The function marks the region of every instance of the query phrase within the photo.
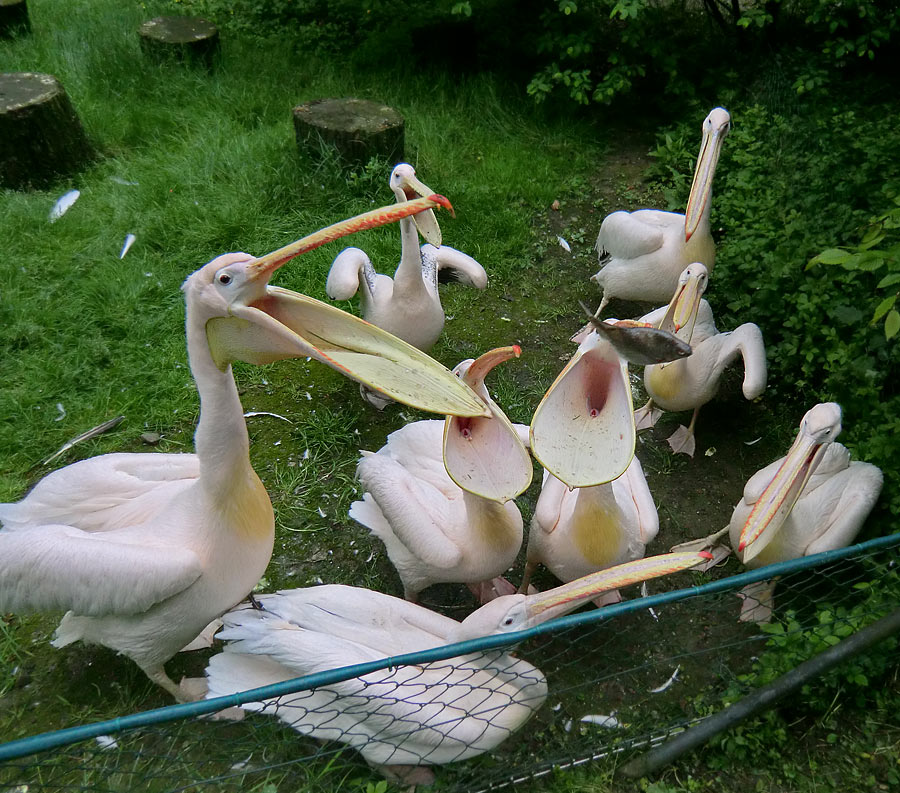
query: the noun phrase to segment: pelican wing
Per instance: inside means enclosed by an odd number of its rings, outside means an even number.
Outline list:
[[[0,521],[7,530],[47,524],[62,524],[88,531],[104,531],[143,523],[151,519],[181,490],[191,485],[199,475],[199,460],[194,454],[132,453],[112,453],[80,461],[53,472],[41,479],[26,497],[18,503],[0,504]]]
[[[482,400],[446,368],[426,354],[378,327],[335,307],[296,292],[269,286],[266,296],[252,305],[235,307],[233,317],[211,319],[206,328],[215,360],[223,367],[235,358],[258,365],[295,357],[312,357],[374,390],[402,403],[431,412],[456,415],[490,415]]]
[[[437,247],[433,245],[427,244],[421,247],[423,270],[433,266],[438,271],[450,271],[454,280],[482,289],[487,286],[487,275],[483,267],[472,257],[455,249],[445,246]]]
[[[386,455],[375,454],[364,457],[358,466],[357,475],[380,509],[395,535],[413,555],[431,565],[442,568],[450,568],[459,564],[462,556],[461,551],[445,532],[452,519],[450,500],[430,484],[421,480]]]
[[[662,229],[659,225],[647,222],[647,218],[635,217],[632,213],[617,211],[607,216],[602,223],[597,242],[597,247],[618,259],[632,259],[652,253],[662,247],[665,237]]]
[[[169,545],[152,545],[118,541],[108,533],[88,533],[70,526],[55,524],[18,531],[0,531],[0,612],[68,610],[86,616],[138,614],[185,589],[200,577],[202,569],[199,559],[192,551]]]

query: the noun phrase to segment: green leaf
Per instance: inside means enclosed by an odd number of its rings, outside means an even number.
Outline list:
[[[900,282],[900,273],[890,273],[879,281],[876,288],[884,288],[895,284]]]
[[[896,309],[892,309],[888,314],[885,323],[885,333],[886,339],[890,339],[900,331],[900,314]]]
[[[894,305],[897,298],[897,293],[884,299],[876,308],[872,318],[872,322],[876,322],[884,316]]]
[[[831,248],[824,251],[819,254],[811,260],[810,264],[814,263],[831,264],[843,264],[849,259],[850,255],[848,251],[838,248]]]

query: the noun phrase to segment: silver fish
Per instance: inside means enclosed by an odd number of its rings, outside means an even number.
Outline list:
[[[673,334],[666,331],[629,320],[621,320],[616,324],[609,324],[597,318],[583,302],[578,301],[590,320],[591,325],[613,345],[619,355],[630,363],[637,365],[650,365],[673,361],[689,356],[692,352],[691,346]]]

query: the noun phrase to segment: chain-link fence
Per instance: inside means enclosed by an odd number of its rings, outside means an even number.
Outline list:
[[[442,791],[488,791],[658,742],[723,705],[723,696],[736,696],[761,680],[754,672],[778,656],[789,665],[874,621],[898,606],[900,579],[895,562],[899,534],[839,550],[740,574],[736,559],[709,573],[694,573],[694,587],[659,591],[679,584],[665,578],[653,583],[656,593],[562,618],[521,633],[491,637],[329,671],[214,700],[169,707],[0,745],[0,787],[26,793],[42,790],[143,791],[330,790],[379,778],[364,763],[414,765],[431,764]],[[749,584],[777,576],[775,620],[766,627],[738,620],[740,602],[737,593]],[[249,711],[241,721],[212,720],[204,716],[247,702]]]

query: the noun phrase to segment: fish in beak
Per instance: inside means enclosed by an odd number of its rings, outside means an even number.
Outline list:
[[[484,383],[485,376],[497,365],[512,358],[520,356],[521,348],[517,345],[490,350],[475,360],[462,363],[453,371],[486,402],[492,417],[470,417],[448,416],[445,422],[443,441],[443,459],[448,474],[454,482],[462,488],[484,498],[504,503],[525,491],[531,483],[533,474],[531,457],[508,418],[490,397]]]
[[[719,107],[712,110],[703,122],[701,150],[696,165],[692,184],[685,213],[685,243],[689,240],[697,228],[704,211],[710,199],[713,179],[721,151],[722,144],[730,129],[730,114],[723,108]]]
[[[406,163],[401,163],[395,167],[391,174],[390,185],[397,198],[398,202],[409,201],[430,196],[435,192],[418,179],[412,166]],[[412,219],[423,239],[436,247],[440,247],[442,240],[441,232],[433,210],[428,209],[414,215]]]
[[[442,196],[434,195],[375,210],[328,227],[276,251],[245,263],[245,287],[228,305],[228,316],[213,317],[206,324],[207,338],[214,361],[223,370],[234,360],[263,364],[288,358],[311,357],[394,400],[425,411],[461,416],[490,416],[490,411],[484,401],[447,369],[424,353],[389,333],[335,307],[293,291],[268,285],[268,281],[276,270],[291,259],[326,243],[357,231],[382,225],[440,206],[450,209],[449,201]]]
[[[695,323],[697,318],[701,300],[708,283],[708,270],[702,263],[696,262],[684,269],[679,277],[678,286],[658,327],[663,331],[667,331],[683,341],[689,343],[691,339]]]
[[[548,390],[535,411],[530,428],[530,442],[532,454],[548,471],[571,488],[591,486],[611,481],[623,473],[630,463],[634,453],[636,435],[626,361],[620,357],[613,345],[593,329],[581,342],[577,351]]]
[[[579,305],[585,312],[593,329],[602,335],[628,363],[644,366],[673,361],[689,356],[692,351],[690,344],[679,338],[671,332],[643,323],[631,320],[619,320],[613,323],[601,320],[594,315],[584,302],[579,301]]]
[[[841,407],[836,403],[822,403],[812,408],[803,418],[798,435],[772,480],[754,504],[740,535],[738,550],[745,564],[762,551],[774,538],[802,493],[805,486],[821,460],[828,446],[841,432]]]

